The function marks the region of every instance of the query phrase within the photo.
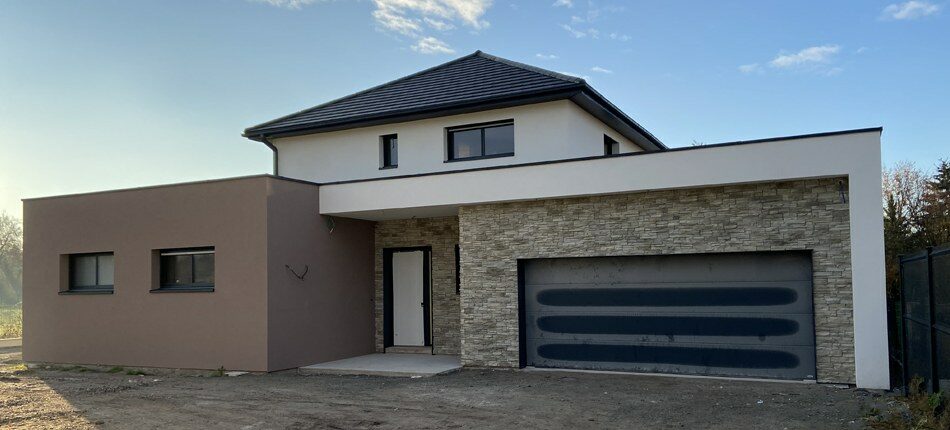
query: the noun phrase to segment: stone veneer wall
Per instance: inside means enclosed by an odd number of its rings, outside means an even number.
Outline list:
[[[458,244],[458,218],[453,217],[406,219],[377,222],[375,232],[375,266],[376,350],[382,352],[384,347],[383,254],[383,248],[431,246],[431,331],[434,354],[460,354],[460,315],[459,296],[456,291],[455,245]]]
[[[795,250],[813,250],[814,290],[818,381],[854,383],[854,353],[850,252],[849,210],[839,191],[839,182],[847,178],[829,178],[694,189],[671,190],[566,199],[556,199],[461,207],[459,215],[461,248],[462,360],[464,365],[514,367],[519,366],[517,260],[535,258]]]

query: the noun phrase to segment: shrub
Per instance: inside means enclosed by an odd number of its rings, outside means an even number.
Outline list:
[[[923,379],[916,376],[909,384],[909,395],[901,400],[901,404],[898,410],[892,410],[883,415],[875,414],[868,418],[868,426],[873,429],[884,430],[950,430],[950,401],[941,393],[928,394],[923,388]]]

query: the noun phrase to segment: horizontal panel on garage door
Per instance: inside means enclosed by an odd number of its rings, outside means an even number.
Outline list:
[[[608,313],[572,313],[558,314],[554,313],[538,314],[529,312],[525,323],[533,326],[528,331],[534,333],[533,337],[547,341],[566,340],[581,342],[622,341],[694,343],[718,343],[760,345],[767,339],[770,344],[779,345],[814,346],[814,337],[800,337],[801,332],[814,333],[813,314],[771,314],[687,313],[653,314],[612,312]]]
[[[526,261],[523,267],[526,364],[534,366],[802,379],[814,378],[815,361],[814,326],[810,254],[805,252],[758,253],[545,259]]]

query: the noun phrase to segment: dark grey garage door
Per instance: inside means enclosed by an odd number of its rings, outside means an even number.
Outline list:
[[[525,361],[528,366],[793,379],[815,379],[815,355],[811,257],[808,252],[780,252],[621,257],[573,258],[527,260],[523,264],[524,335]]]

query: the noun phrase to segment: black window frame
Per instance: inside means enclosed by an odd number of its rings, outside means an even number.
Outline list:
[[[389,134],[380,136],[380,170],[387,169],[393,169],[398,167],[398,134],[392,133],[394,134]],[[392,150],[389,144],[391,140],[395,140],[395,151]]]
[[[200,283],[194,282],[195,272],[195,256],[200,255],[216,254],[215,247],[211,246],[205,247],[178,248],[166,249],[157,250],[158,263],[157,288],[150,290],[152,292],[213,292],[215,287],[215,283]],[[192,282],[185,284],[166,284],[162,278],[164,272],[164,267],[162,261],[163,257],[176,256],[182,255],[189,255],[190,257]],[[216,278],[216,257],[212,267],[213,274]]]
[[[115,276],[115,259],[114,252],[94,252],[92,253],[77,253],[68,255],[68,269],[67,289],[60,293],[113,293],[115,285],[114,274]],[[95,285],[87,286],[78,286],[75,282],[75,270],[76,265],[75,260],[81,257],[95,257],[96,278]],[[100,284],[99,257],[104,256],[113,256],[113,284]]]
[[[604,156],[620,155],[620,145],[618,141],[605,134],[604,135]],[[614,146],[617,149],[614,152]]]
[[[514,133],[514,119],[505,120],[449,127],[445,129],[446,152],[444,162],[454,162],[496,158],[515,156],[514,145],[514,136],[512,136],[512,152],[485,155],[486,146],[485,133],[486,129],[508,126],[512,126],[512,133]],[[453,157],[454,151],[454,132],[469,131],[471,130],[481,130],[481,136],[480,155],[457,158]]]

